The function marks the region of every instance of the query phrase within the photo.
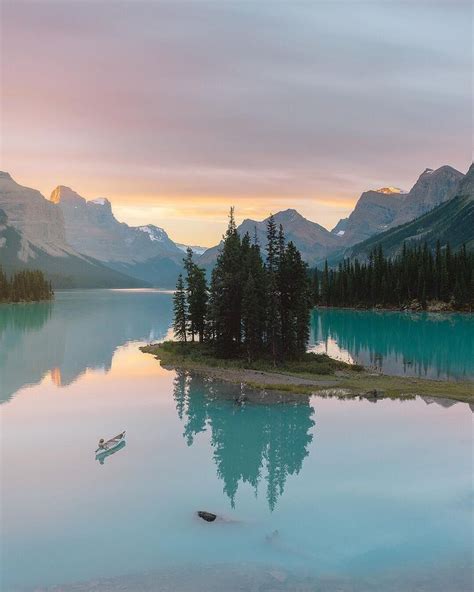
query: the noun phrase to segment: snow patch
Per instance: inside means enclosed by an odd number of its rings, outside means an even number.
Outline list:
[[[345,231],[343,230],[341,230],[336,233],[339,236],[343,236],[345,233]]]
[[[96,198],[98,199],[91,200],[91,203],[98,205],[104,206],[105,205],[107,200],[104,198]]]
[[[142,227],[138,227],[138,230],[147,234],[148,234],[149,238],[152,242],[161,242],[164,240],[164,236],[165,234],[163,230],[157,227],[151,226],[140,226]]]
[[[175,243],[178,248],[184,252],[186,252],[188,248],[191,248],[193,252],[197,255],[200,255],[204,253],[208,248],[208,247],[195,246],[191,245],[187,245],[183,244]]]
[[[403,194],[407,192],[399,188],[391,186],[387,186],[389,187],[383,187],[376,190],[376,192],[380,193],[389,194]]]

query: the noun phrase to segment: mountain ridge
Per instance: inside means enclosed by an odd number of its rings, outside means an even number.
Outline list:
[[[167,286],[174,285],[181,268],[183,252],[169,237],[164,229],[151,224],[138,226],[131,226],[116,219],[114,215],[111,202],[106,198],[87,200],[71,188],[60,184],[52,192],[51,201],[61,209],[65,222],[66,240],[77,251],[100,261],[111,268],[154,285]]]
[[[376,246],[381,245],[385,254],[392,256],[401,250],[404,243],[417,242],[426,242],[430,248],[434,248],[438,240],[443,247],[449,242],[450,246],[455,250],[465,244],[468,250],[474,250],[474,164],[471,164],[469,170],[459,183],[456,195],[450,199],[441,203],[431,210],[409,222],[397,226],[352,247],[345,255],[354,258],[365,258]]]

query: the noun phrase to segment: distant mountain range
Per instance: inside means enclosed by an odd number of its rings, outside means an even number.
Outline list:
[[[346,218],[341,219],[331,232],[316,223],[308,221],[295,210],[290,209],[273,215],[277,225],[282,224],[288,241],[293,241],[309,265],[322,265],[327,258],[333,265],[344,257],[356,252],[352,247],[373,237],[373,242],[377,242],[376,237],[392,228],[423,215],[442,203],[451,201],[458,192],[464,175],[450,166],[443,166],[436,170],[427,169],[422,173],[410,191],[406,192],[394,187],[384,187],[362,193],[352,213]],[[260,244],[264,245],[266,241],[265,232],[267,220],[257,221],[247,219],[237,229],[242,237],[247,231],[252,238],[256,232]],[[206,268],[212,267],[219,251],[219,244],[203,253],[199,261]]]
[[[187,245],[174,242],[163,228],[154,225],[130,226],[116,220],[109,199],[99,198],[88,201],[70,188],[61,185],[56,188],[48,201],[40,192],[17,184],[9,174],[0,172],[0,263],[8,272],[26,268],[41,268],[57,287],[137,287],[150,286],[173,287],[182,268],[182,261]],[[310,266],[322,265],[326,259],[333,265],[345,257],[363,257],[380,241],[388,254],[397,253],[404,241],[427,240],[431,246],[438,240],[449,241],[454,249],[464,243],[474,249],[473,194],[473,166],[466,175],[447,165],[434,170],[426,169],[408,193],[392,186],[363,192],[352,213],[339,221],[331,231],[305,218],[293,208],[274,214],[276,223],[283,226],[288,241],[293,241]],[[246,219],[237,229],[242,236],[247,232],[264,246],[266,242],[266,219],[261,221]],[[191,246],[199,264],[210,270],[216,259],[221,245],[207,249]]]
[[[287,241],[293,241],[300,251],[304,259],[311,265],[325,258],[336,249],[340,247],[340,242],[339,238],[318,224],[310,221],[305,218],[294,209],[289,209],[275,214],[274,218],[277,225],[282,225],[286,235]],[[249,219],[244,220],[238,228],[239,235],[243,236],[248,232],[252,239],[256,236],[260,245],[266,245],[266,235],[267,219],[260,221],[256,221]],[[206,267],[212,266],[216,260],[220,244],[207,250],[199,259],[199,263]]]
[[[395,227],[356,245],[346,252],[344,255],[364,259],[375,246],[381,244],[384,251],[387,255],[395,255],[401,248],[404,242],[409,243],[420,241],[426,242],[430,248],[435,248],[437,241],[444,245],[448,242],[453,249],[459,249],[464,243],[469,250],[474,250],[474,165],[471,166],[467,174],[462,178],[456,189],[456,195],[415,219]]]
[[[7,273],[28,268],[35,268],[43,270],[56,287],[68,288],[79,287],[87,288],[96,287],[140,287],[144,283],[111,269],[100,262],[77,252],[66,242],[64,220],[61,212],[56,206],[45,199],[38,191],[20,186],[11,177],[8,173],[0,173],[0,263]]]
[[[66,241],[77,251],[100,261],[112,269],[153,285],[174,286],[182,264],[183,250],[174,243],[163,229],[153,225],[132,227],[118,221],[113,214],[111,204],[107,199],[103,198],[88,201],[68,187],[58,186],[51,194],[51,203],[56,204],[64,217]]]

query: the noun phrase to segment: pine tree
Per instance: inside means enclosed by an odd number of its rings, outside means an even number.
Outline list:
[[[473,283],[474,267],[474,253],[468,253],[464,245],[459,251],[453,253],[448,243],[443,249],[438,241],[433,255],[426,243],[411,246],[404,244],[401,253],[392,258],[385,257],[379,246],[369,254],[368,260],[364,262],[346,260],[341,263],[336,271],[328,269],[326,264],[321,283],[321,303],[333,306],[364,306],[369,307],[378,305],[399,307],[416,299],[423,308],[427,308],[431,300],[444,300],[456,308],[465,309],[472,306],[474,297]]]
[[[259,330],[260,324],[259,313],[258,290],[251,271],[244,286],[242,300],[242,323],[245,348],[248,361],[251,362],[256,356],[260,350],[261,342],[261,336]]]
[[[186,294],[182,275],[180,274],[177,281],[176,288],[173,298],[174,317],[173,324],[173,328],[175,335],[178,340],[186,342],[187,340],[187,313]]]
[[[245,278],[242,277],[242,258],[241,241],[237,232],[234,215],[234,208],[230,208],[229,223],[226,233],[223,238],[223,244],[212,273],[210,295],[210,330],[213,335],[217,352],[224,357],[234,355],[239,349],[241,342],[241,315],[242,285]]]
[[[188,315],[187,316],[188,330],[191,336],[191,339],[194,343],[195,335],[197,334],[201,343],[204,337],[205,325],[207,311],[208,291],[205,270],[197,266],[193,260],[193,253],[192,249],[188,247],[186,256],[183,260],[186,272],[185,285]]]

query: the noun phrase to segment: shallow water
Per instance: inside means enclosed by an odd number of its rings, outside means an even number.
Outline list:
[[[235,406],[236,387],[162,369],[152,357],[139,353],[140,343],[166,338],[171,318],[171,295],[150,291],[60,292],[52,305],[0,306],[0,397],[2,464],[2,590],[39,589],[63,583],[61,590],[203,590],[378,590],[448,590],[471,590],[472,512],[472,415],[468,405],[425,401],[351,401],[302,397],[298,403]],[[100,463],[94,459],[94,449],[99,436],[111,437],[126,428],[126,446]],[[328,332],[343,350],[351,341],[345,328],[344,338],[334,323]],[[217,513],[220,519],[210,525],[195,517],[200,508]]]

